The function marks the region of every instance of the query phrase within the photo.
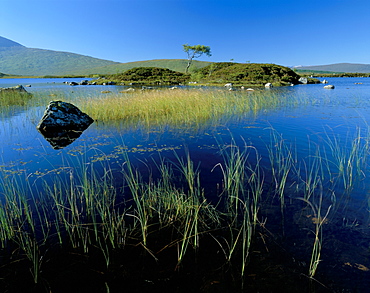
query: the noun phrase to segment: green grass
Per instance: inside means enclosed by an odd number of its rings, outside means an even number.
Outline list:
[[[2,108],[12,106],[24,106],[28,104],[32,98],[33,96],[30,94],[16,91],[12,91],[8,90],[10,91],[0,91],[0,108]]]
[[[196,127],[201,128],[203,124],[218,123],[222,119],[243,115],[253,115],[263,110],[267,110],[285,106],[294,106],[305,103],[309,103],[309,101],[298,97],[286,96],[282,96],[276,93],[265,91],[259,91],[251,93],[247,92],[232,92],[221,90],[193,90],[169,90],[141,91],[130,94],[125,93],[99,97],[91,99],[81,99],[77,102],[83,110],[98,122],[111,123],[115,122],[122,127],[130,127],[143,126],[149,129],[160,126],[169,126]]]

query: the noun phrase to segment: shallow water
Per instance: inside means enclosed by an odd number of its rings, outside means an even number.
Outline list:
[[[37,186],[37,178],[52,178],[53,174],[86,164],[94,164],[103,161],[108,163],[111,169],[117,171],[117,188],[121,184],[120,169],[124,163],[123,149],[127,151],[133,163],[142,166],[144,174],[150,164],[162,157],[176,162],[175,153],[182,157],[188,151],[195,164],[200,167],[202,184],[209,187],[205,195],[217,202],[217,185],[221,179],[220,170],[215,170],[215,166],[221,161],[220,149],[233,142],[242,147],[247,146],[255,148],[261,157],[261,164],[264,169],[266,185],[273,183],[267,146],[275,147],[278,141],[272,141],[272,135],[277,134],[294,153],[294,157],[300,167],[302,173],[306,173],[319,148],[321,156],[326,158],[333,173],[337,172],[334,167],[335,155],[330,152],[329,141],[337,140],[341,150],[351,150],[351,144],[358,134],[365,138],[369,135],[368,122],[370,118],[370,78],[324,78],[336,86],[334,90],[323,89],[324,84],[267,89],[279,93],[307,97],[313,101],[310,105],[283,108],[260,112],[256,116],[237,117],[224,121],[219,125],[205,126],[201,129],[176,129],[169,127],[165,129],[122,129],[94,123],[72,144],[60,150],[53,149],[35,127],[44,110],[40,107],[26,110],[18,109],[2,114],[0,122],[0,165],[4,179],[13,173],[24,174],[30,181],[33,177]],[[368,203],[370,183],[368,176],[369,166],[367,161],[349,197],[341,183],[336,184],[334,191],[323,182],[323,194],[328,198],[335,197],[336,210],[330,214],[330,222],[325,226],[322,262],[319,266],[317,279],[325,285],[316,292],[327,292],[322,288],[329,287],[336,290],[351,290],[339,292],[360,292],[370,284],[370,247],[367,243],[369,236],[369,210]],[[261,207],[261,217],[266,219],[266,225],[287,248],[286,253],[298,262],[301,270],[305,270],[303,263],[309,259],[312,239],[308,237],[312,212],[303,216],[299,199],[287,201],[286,216],[286,230],[299,228],[289,236],[280,236],[280,226],[275,224],[280,221],[279,209]],[[100,92],[102,88],[117,92],[123,88],[116,86],[81,86],[71,87],[62,83],[68,79],[0,79],[0,88],[22,84],[30,84],[29,92],[60,92],[72,99],[81,95],[92,96]],[[292,178],[286,191],[288,199],[302,197],[302,193],[290,194],[297,184]],[[255,156],[251,155],[249,163],[254,164]],[[351,245],[345,246],[351,234]],[[328,199],[326,206],[335,204]],[[351,278],[356,278],[356,284],[352,283]],[[307,255],[302,255],[302,249],[306,251]]]

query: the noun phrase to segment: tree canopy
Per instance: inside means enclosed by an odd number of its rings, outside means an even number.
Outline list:
[[[183,45],[183,50],[187,53],[188,57],[188,63],[185,72],[187,73],[190,66],[194,58],[198,58],[202,55],[204,54],[210,57],[211,55],[211,50],[209,46],[201,45],[197,45],[193,46],[186,44]]]

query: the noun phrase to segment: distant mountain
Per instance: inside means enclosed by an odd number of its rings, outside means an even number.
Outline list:
[[[24,47],[24,46],[18,43],[13,41],[0,36],[0,48],[4,48],[17,47]]]
[[[44,75],[73,75],[77,72],[87,70],[98,67],[103,67],[109,65],[120,64],[117,62],[109,61],[72,53],[40,49],[28,48],[20,44],[0,36],[0,72],[3,72],[7,74],[18,75],[43,76]]]
[[[37,76],[54,75],[58,76],[65,75],[79,75],[102,74],[111,74],[120,73],[135,67],[154,67],[165,68],[181,72],[185,71],[187,60],[183,59],[169,59],[151,60],[123,63],[115,62],[91,57],[73,53],[48,50],[42,49],[28,48],[18,43],[0,36],[0,72],[13,75]],[[190,68],[190,71],[209,65],[212,62],[206,62],[194,60]]]
[[[347,73],[370,73],[370,64],[365,64],[343,63],[338,63],[336,64],[323,65],[311,66],[300,66],[294,67],[298,72],[302,70],[306,71],[315,71],[326,72]]]

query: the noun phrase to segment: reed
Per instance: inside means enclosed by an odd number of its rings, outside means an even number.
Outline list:
[[[264,180],[261,171],[260,163],[261,159],[255,147],[245,145],[242,147],[237,146],[233,139],[231,144],[221,148],[221,153],[223,157],[223,163],[219,163],[214,167],[220,167],[223,175],[223,188],[220,197],[225,197],[225,202],[228,228],[230,237],[227,239],[223,237],[221,241],[213,237],[220,246],[225,256],[226,260],[230,263],[234,255],[239,251],[241,255],[241,276],[244,277],[252,241],[257,221],[260,197],[262,196]],[[255,151],[255,158],[251,159],[251,151]]]
[[[5,107],[14,106],[23,106],[27,105],[32,98],[33,97],[31,94],[14,90],[10,90],[8,91],[0,91],[0,109]]]
[[[322,156],[320,148],[317,144],[314,151],[312,149],[310,141],[309,146],[308,156],[307,160],[302,160],[303,167],[299,166],[297,172],[299,175],[300,182],[302,182],[304,186],[300,189],[303,191],[304,197],[306,200],[310,201],[313,196],[322,183],[326,182],[330,182],[334,188],[335,183],[332,177],[330,167],[327,158]]]
[[[323,238],[323,226],[331,211],[331,205],[326,210],[323,203],[331,193],[325,190],[329,183],[336,184],[330,169],[330,163],[342,167],[346,182],[362,173],[368,150],[367,138],[358,132],[351,142],[349,152],[344,154],[339,147],[340,141],[335,138],[328,142],[328,149],[317,145],[309,145],[309,155],[299,162],[293,145],[288,143],[273,129],[267,147],[271,168],[263,168],[261,156],[256,148],[247,144],[239,145],[233,140],[228,144],[220,145],[221,162],[213,167],[222,170],[222,189],[219,195],[221,204],[213,205],[207,199],[201,184],[199,166],[195,164],[187,150],[184,156],[175,153],[175,162],[161,158],[152,164],[145,162],[150,174],[146,178],[130,157],[126,149],[122,148],[124,186],[125,194],[120,194],[114,183],[115,171],[110,169],[109,162],[100,161],[90,162],[85,156],[74,166],[66,165],[63,175],[46,178],[43,187],[33,190],[41,184],[31,185],[28,176],[13,175],[0,182],[1,194],[5,197],[0,203],[0,238],[2,247],[6,247],[10,241],[16,243],[19,249],[32,263],[31,271],[36,283],[39,279],[46,243],[53,240],[63,247],[71,247],[85,254],[89,254],[92,246],[101,250],[107,270],[112,264],[112,249],[123,248],[128,240],[137,242],[155,257],[151,250],[151,239],[164,228],[172,232],[167,247],[177,246],[177,270],[181,266],[190,249],[197,251],[201,244],[202,235],[212,235],[225,255],[226,262],[232,263],[235,259],[239,263],[241,276],[245,276],[256,227],[261,199],[265,193],[265,170],[272,173],[274,190],[283,208],[288,185],[293,182],[300,182],[296,190],[300,197],[312,210],[317,221],[313,230],[314,240],[309,271],[310,279],[314,276],[320,263]],[[213,235],[219,228],[226,232],[221,239]],[[157,168],[155,177],[150,171],[153,165]],[[352,169],[345,166],[357,166]]]
[[[359,181],[361,178],[365,178],[365,170],[370,148],[369,141],[369,128],[364,132],[361,128],[357,128],[354,135],[351,137],[347,134],[344,141],[337,135],[335,135],[333,131],[331,135],[327,132],[325,132],[326,139],[326,143],[330,151],[331,162],[336,166],[338,176],[341,180],[345,191],[348,195],[352,192],[355,183]]]
[[[40,249],[40,243],[42,244],[47,236],[46,229],[42,229],[43,233],[39,234],[38,227],[45,226],[44,219],[40,214],[45,210],[39,211],[40,205],[34,205],[33,198],[28,195],[32,192],[27,183],[27,180],[23,181],[19,174],[15,175],[6,178],[2,177],[0,187],[1,193],[3,197],[1,205],[0,218],[1,225],[0,232],[2,244],[4,248],[10,243],[15,243],[22,254],[22,251],[31,264],[31,272],[34,282],[38,284],[43,256]]]
[[[231,117],[236,115],[251,114],[255,114],[263,109],[271,109],[282,106],[294,106],[301,103],[307,103],[307,101],[293,96],[283,96],[265,91],[257,91],[253,93],[243,92],[234,92],[210,90],[193,89],[185,90],[166,90],[140,91],[129,94],[125,93],[86,99],[80,99],[78,102],[82,109],[98,122],[110,122],[119,121],[121,126],[130,127],[141,125],[149,128],[163,125],[182,126],[198,126],[218,120],[222,117]]]
[[[149,216],[150,214],[147,209],[145,205],[144,197],[142,196],[145,189],[142,184],[140,172],[132,166],[131,162],[126,152],[124,153],[125,161],[125,165],[124,176],[128,186],[135,205],[134,213],[127,214],[138,221],[141,231],[142,243],[146,248],[147,243],[147,239],[149,220]]]
[[[275,189],[274,187],[275,194],[279,197],[281,205],[281,210],[283,210],[285,203],[285,191],[286,187],[289,177],[295,170],[293,170],[295,165],[296,159],[296,155],[294,154],[292,145],[288,145],[282,136],[282,135],[277,133],[277,131],[270,127],[271,133],[271,139],[270,144],[267,148],[268,150],[271,167],[271,171],[273,180],[275,184]]]
[[[217,164],[214,168],[218,167],[221,168],[223,176],[223,181],[222,192],[220,196],[226,199],[225,206],[230,218],[234,219],[234,222],[237,226],[237,221],[239,210],[239,199],[245,200],[246,188],[245,184],[246,178],[246,169],[249,153],[247,152],[248,148],[246,145],[243,150],[235,144],[234,140],[232,143],[221,148],[221,153],[223,157],[223,164],[221,163]]]
[[[314,217],[314,221],[315,228],[313,232],[314,237],[314,241],[312,249],[310,262],[308,276],[312,279],[316,273],[319,264],[321,260],[321,254],[323,238],[323,226],[327,221],[327,219],[332,207],[330,204],[325,213],[323,211],[323,198],[321,186],[320,194],[318,197],[318,202],[317,204],[313,202],[307,200],[303,198],[298,198],[306,203],[312,210]]]

